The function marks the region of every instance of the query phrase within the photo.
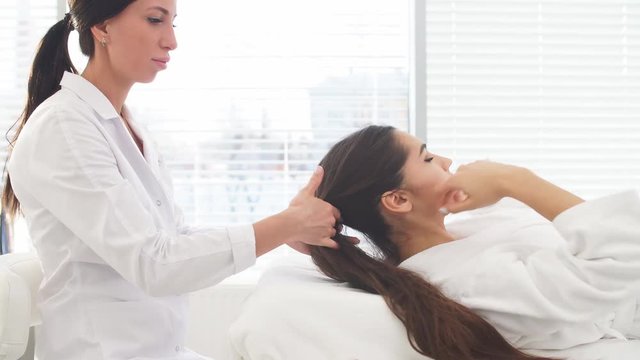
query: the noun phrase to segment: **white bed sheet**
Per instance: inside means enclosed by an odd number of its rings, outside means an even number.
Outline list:
[[[409,344],[404,326],[390,311],[381,297],[356,290],[330,280],[318,272],[307,257],[299,257],[287,264],[272,268],[265,273],[254,291],[244,303],[242,312],[230,329],[230,341],[236,353],[235,358],[249,360],[286,359],[377,360],[400,359],[404,360],[427,359],[414,351]],[[538,353],[572,360],[640,360],[640,341],[603,340],[597,343],[584,345],[562,351]]]

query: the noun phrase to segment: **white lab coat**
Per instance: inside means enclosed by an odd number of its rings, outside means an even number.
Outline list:
[[[460,222],[462,228],[454,222],[447,227],[459,239],[423,251],[404,261],[401,266],[414,270],[433,283],[439,285],[446,295],[473,310],[493,324],[500,333],[520,349],[564,349],[581,344],[591,343],[603,338],[640,339],[640,200],[636,192],[626,192],[586,202],[565,211],[549,222],[528,208],[510,207],[478,214],[474,218]]]
[[[139,151],[118,114],[106,97],[89,82],[77,75],[65,73],[61,83],[62,88],[36,109],[25,126],[14,148],[8,168],[13,187],[29,226],[30,234],[43,264],[44,278],[39,294],[39,307],[42,313],[42,324],[37,335],[36,355],[41,360],[169,359],[181,360],[205,358],[184,348],[186,312],[186,293],[211,285],[255,263],[255,241],[252,225],[213,229],[196,229],[184,227],[173,201],[170,180],[165,175],[162,162],[144,131],[132,121],[131,126],[144,143],[144,157]]]

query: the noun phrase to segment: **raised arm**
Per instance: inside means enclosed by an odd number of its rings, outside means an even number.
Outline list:
[[[557,215],[570,208],[585,201],[573,194],[541,178],[528,169],[516,166],[487,161],[478,161],[467,165],[460,166],[458,170],[444,185],[451,192],[463,192],[465,196],[449,197],[460,201],[452,201],[445,205],[448,211],[454,213],[490,205],[505,197],[511,197],[526,204],[549,220],[553,220]]]

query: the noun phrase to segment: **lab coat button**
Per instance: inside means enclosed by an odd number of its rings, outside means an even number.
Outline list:
[[[157,200],[156,203],[157,206],[161,206],[161,201],[159,200]]]

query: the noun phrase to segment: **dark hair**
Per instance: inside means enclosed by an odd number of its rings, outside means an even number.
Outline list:
[[[70,13],[51,27],[44,36],[40,43],[34,59],[28,83],[28,92],[26,104],[20,116],[14,125],[15,129],[13,136],[9,140],[9,156],[14,145],[26,123],[33,112],[40,104],[60,89],[59,84],[65,71],[78,73],[71,61],[68,50],[68,40],[70,32],[75,29],[79,32],[79,41],[81,50],[84,55],[92,57],[95,49],[91,27],[117,15],[135,0],[69,0]],[[13,191],[9,175],[6,175],[2,199],[2,208],[11,218],[20,210],[20,204]]]
[[[522,353],[506,341],[494,327],[481,317],[462,305],[448,298],[436,287],[414,272],[398,267],[400,260],[397,247],[389,237],[389,228],[379,210],[379,199],[384,192],[398,188],[403,181],[402,170],[407,157],[407,151],[396,139],[394,127],[385,126],[370,126],[352,134],[334,145],[320,163],[326,173],[316,194],[340,210],[344,224],[361,232],[375,247],[378,253],[370,255],[338,234],[334,238],[340,245],[339,251],[323,247],[311,247],[312,259],[322,272],[335,280],[348,283],[353,287],[382,296],[391,310],[404,323],[411,346],[420,353],[438,360],[455,360],[488,359],[495,360],[544,359]]]

